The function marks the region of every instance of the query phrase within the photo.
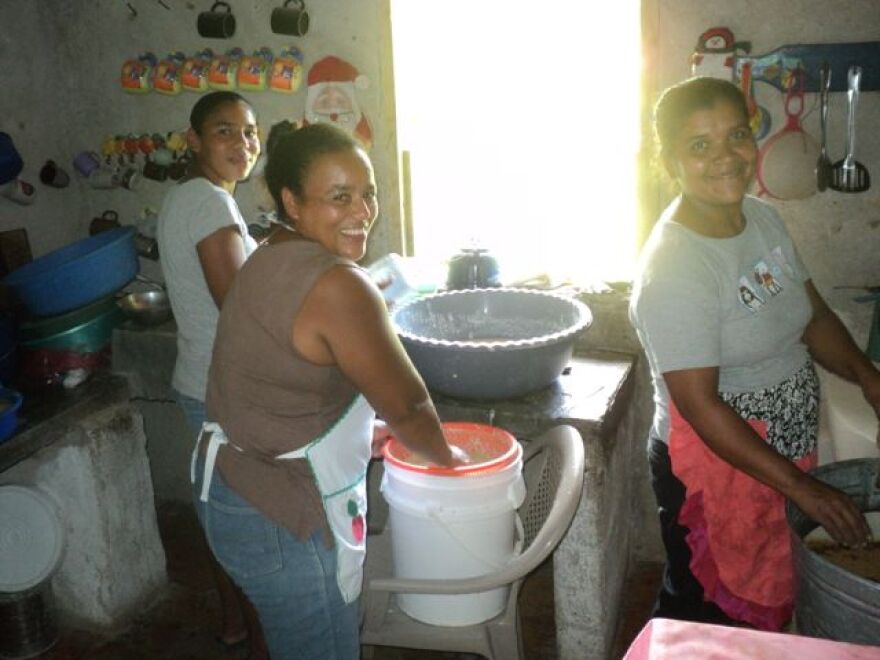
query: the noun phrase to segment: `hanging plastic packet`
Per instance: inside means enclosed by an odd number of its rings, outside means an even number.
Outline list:
[[[224,55],[219,55],[214,57],[211,62],[208,75],[208,83],[210,88],[218,90],[235,90],[237,82],[237,74],[243,54],[242,49],[237,47],[230,50]]]
[[[167,180],[167,169],[166,165],[159,164],[154,159],[154,154],[159,149],[164,146],[164,139],[158,136],[161,140],[161,144],[157,143],[155,135],[144,134],[140,136],[138,143],[139,151],[144,155],[145,161],[142,170],[143,176],[148,179],[161,182]]]
[[[135,163],[136,156],[140,153],[139,144],[139,137],[133,133],[129,133],[123,137],[123,151],[127,159],[126,163],[130,165]]]
[[[253,55],[243,57],[237,72],[238,87],[243,90],[252,91],[264,91],[267,87],[268,73],[274,57],[272,52],[268,47],[263,47],[255,51]]]
[[[123,90],[127,92],[140,94],[149,92],[151,88],[151,83],[153,68],[157,65],[157,60],[154,54],[150,52],[142,53],[137,59],[130,59],[125,61],[122,67],[120,80]]]
[[[273,91],[284,93],[294,93],[301,87],[303,76],[303,54],[296,46],[282,50],[279,56],[272,61],[268,83],[268,87]]]
[[[181,70],[186,58],[184,54],[178,50],[170,53],[158,63],[154,70],[153,81],[153,87],[156,92],[167,95],[176,95],[180,93],[182,87],[181,82]]]
[[[208,88],[208,75],[210,67],[214,54],[211,49],[205,49],[188,58],[186,58],[181,69],[181,85],[183,89],[196,92],[205,92]]]
[[[172,152],[174,160],[168,167],[167,175],[173,180],[179,180],[185,175],[188,166],[188,162],[186,134],[184,131],[168,132],[166,139],[165,147]]]

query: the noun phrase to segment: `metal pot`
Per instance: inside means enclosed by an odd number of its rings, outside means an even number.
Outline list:
[[[834,564],[810,549],[803,538],[818,525],[789,500],[786,507],[787,518],[791,534],[797,589],[795,603],[795,621],[801,634],[857,644],[880,645],[880,584],[854,574]],[[862,512],[880,511],[880,459],[856,459],[828,464],[812,470],[810,474],[850,495]]]
[[[130,293],[119,299],[118,304],[126,318],[132,319],[139,324],[149,326],[161,324],[172,318],[172,311],[168,295],[163,289]]]
[[[501,286],[498,261],[485,249],[479,248],[462,249],[460,253],[450,258],[447,282],[447,289],[451,290],[485,288]]]

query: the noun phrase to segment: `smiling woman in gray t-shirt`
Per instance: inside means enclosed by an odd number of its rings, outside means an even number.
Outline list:
[[[814,465],[819,391],[812,359],[860,385],[867,399],[880,412],[880,374],[853,342],[847,331],[819,296],[775,210],[747,194],[754,177],[758,154],[745,99],[736,84],[712,78],[693,78],[665,91],[655,108],[655,127],[664,168],[682,191],[655,227],[644,249],[629,312],[646,353],[654,381],[656,409],[649,449],[651,473],[668,561],[654,616],[725,623],[744,622],[759,629],[780,630],[790,619],[793,602],[793,573],[783,501],[788,497],[839,541],[862,544],[871,533],[857,506],[844,494],[805,473]]]

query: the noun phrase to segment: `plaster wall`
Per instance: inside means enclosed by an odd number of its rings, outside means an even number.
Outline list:
[[[80,150],[99,150],[105,135],[160,133],[187,128],[190,109],[200,95],[185,90],[176,96],[124,93],[119,82],[122,63],[148,50],[160,57],[177,49],[189,55],[208,47],[219,53],[238,46],[249,54],[265,45],[276,53],[295,44],[304,54],[304,74],[320,58],[332,54],[351,62],[369,81],[369,87],[356,96],[372,127],[374,145],[371,154],[380,188],[380,220],[374,231],[368,258],[401,249],[393,95],[381,91],[391,89],[390,22],[386,0],[327,0],[307,4],[312,23],[306,37],[279,36],[270,30],[270,11],[283,3],[266,0],[230,0],[238,26],[232,39],[204,39],[196,33],[197,13],[208,10],[212,1],[165,0],[168,10],[155,0],[37,0],[33,2],[0,1],[0,55],[6,65],[0,71],[0,128],[11,135],[26,164],[20,177],[38,186],[36,202],[22,207],[0,196],[0,231],[26,227],[35,257],[87,235],[89,221],[109,208],[117,211],[122,224],[134,224],[144,207],[159,209],[164,194],[173,183],[144,180],[140,190],[95,190],[76,175],[68,189],[53,189],[39,183],[39,169],[50,158],[72,173],[71,160]],[[241,93],[253,103],[264,137],[275,122],[301,119],[305,106],[306,82],[292,95],[268,91]],[[272,206],[257,176],[250,181],[239,186],[236,195],[247,222],[256,220],[262,206]],[[142,271],[149,276],[159,276],[158,263],[142,260]]]
[[[724,2],[696,0],[645,0],[646,21],[654,27],[654,38],[646,46],[647,57],[657,65],[655,97],[665,87],[689,76],[689,57],[701,33],[710,27],[725,26],[732,30],[737,40],[751,40],[753,55],[763,54],[787,44],[833,43],[880,40],[880,8],[875,0],[854,0],[831,2],[819,0],[728,0]],[[841,317],[863,349],[866,345],[871,316],[871,305],[854,303],[850,298],[859,292],[835,290],[836,285],[871,285],[880,283],[880,261],[876,258],[880,245],[880,189],[877,184],[880,172],[880,91],[861,93],[857,116],[857,160],[867,167],[876,183],[865,193],[851,194],[828,191],[797,201],[772,201],[780,212],[819,290]],[[845,92],[831,93],[828,132],[828,148],[832,163],[844,157],[847,104]],[[783,95],[777,90],[764,82],[755,82],[756,101],[772,113],[770,136],[784,126]],[[817,94],[807,94],[804,129],[818,139],[820,134]],[[864,66],[876,69],[880,62],[865,62]]]

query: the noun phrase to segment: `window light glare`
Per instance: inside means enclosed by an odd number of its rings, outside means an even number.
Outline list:
[[[636,155],[639,143],[639,2],[628,0],[598,6],[561,0],[549,0],[538,5],[517,0],[476,0],[454,22],[414,0],[392,0],[392,26],[399,149],[410,151],[415,254],[422,260],[442,261],[470,243],[486,247],[498,256],[506,280],[546,272],[556,280],[570,278],[577,282],[629,279],[636,256]]]

